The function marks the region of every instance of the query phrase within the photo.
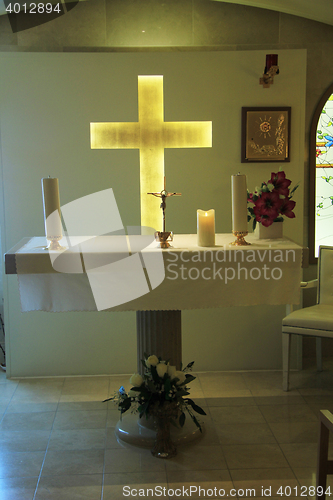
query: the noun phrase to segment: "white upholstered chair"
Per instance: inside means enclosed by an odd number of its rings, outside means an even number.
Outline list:
[[[333,337],[333,247],[323,246],[319,246],[318,273],[318,280],[317,303],[316,305],[293,311],[284,318],[282,323],[283,373],[283,390],[288,392],[289,388],[290,341],[292,334],[312,337],[316,337],[317,359],[317,368],[321,370],[321,338],[326,337]],[[301,284],[305,287],[310,287],[317,284],[317,279],[312,282]]]

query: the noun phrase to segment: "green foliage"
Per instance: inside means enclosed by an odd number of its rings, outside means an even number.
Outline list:
[[[321,197],[323,201],[319,202],[316,207],[317,209],[317,214],[315,215],[319,216],[321,215],[320,212],[321,211],[326,209],[333,205],[333,195],[325,197]],[[322,179],[327,183],[333,187],[333,185],[331,181],[333,180],[333,176],[321,176]],[[328,202],[328,207],[327,205]]]
[[[191,405],[192,408],[198,413],[202,415],[206,415],[206,414],[203,409],[194,403],[194,401],[188,398],[184,401]]]
[[[142,377],[137,374],[137,377],[142,380],[142,385],[132,387],[128,394],[122,386],[116,394],[104,401],[113,400],[117,405],[122,415],[131,408],[138,413],[141,418],[145,414],[147,418],[152,410],[158,406],[163,406],[164,403],[176,403],[180,414],[178,419],[178,423],[181,427],[184,425],[186,416],[185,411],[190,415],[194,423],[202,431],[200,423],[193,413],[193,411],[201,415],[206,415],[203,409],[195,404],[193,400],[188,398],[189,394],[188,384],[196,379],[196,377],[186,372],[191,371],[194,363],[192,360],[182,371],[177,372],[174,367],[170,367],[167,363],[158,358],[159,363],[155,366],[148,362],[149,355],[145,354],[145,358],[142,362],[144,369],[144,373]],[[161,376],[157,373],[164,373],[165,367],[167,367],[167,371]],[[160,365],[159,370],[156,368]]]

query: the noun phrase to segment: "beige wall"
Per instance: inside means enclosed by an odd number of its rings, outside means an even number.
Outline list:
[[[305,220],[297,227],[305,234],[303,243],[307,245],[308,177],[308,135],[311,117],[318,99],[333,80],[333,68],[328,62],[333,43],[333,27],[293,16],[249,7],[199,0],[138,1],[108,0],[93,0],[81,3],[65,16],[36,28],[13,34],[6,17],[0,17],[0,51],[5,52],[63,52],[144,51],[229,51],[231,55],[237,51],[263,50],[271,52],[294,49],[307,49],[306,104],[302,111],[305,118],[304,165],[304,194],[299,201],[303,198]],[[71,359],[70,353],[65,353],[65,363],[62,357],[61,341],[65,331],[79,330],[92,331],[96,325],[90,314],[83,317],[68,315],[57,322],[50,322],[49,316],[42,313],[31,313],[12,325],[16,333],[24,339],[27,347],[24,360],[21,354],[15,358],[21,338],[17,337],[12,347],[8,336],[8,351],[13,357],[14,368],[13,375],[23,374],[68,373],[68,363]],[[196,313],[183,313],[185,326],[184,345],[185,361],[193,354],[199,369],[265,368],[253,362],[246,353],[252,346],[252,342],[244,346],[244,352],[238,357],[239,363],[230,363],[229,352],[233,352],[233,339],[241,334],[247,327],[244,310],[236,332],[229,332],[224,343],[219,335],[220,324],[231,325],[235,317],[239,317],[239,311],[230,309],[223,312],[221,317],[217,311],[203,313],[200,325],[210,322],[212,326],[212,338],[219,347],[219,353],[211,364],[210,352],[211,348],[207,343],[204,356],[197,355],[193,350],[192,330],[198,327]],[[135,362],[135,318],[130,315],[120,319],[120,315],[115,315],[110,326],[104,315],[92,344],[87,333],[82,341],[76,332],[69,341],[72,349],[77,349],[84,362],[85,373],[94,373],[89,363],[89,356],[94,356],[95,362],[99,355],[98,345],[106,345],[112,352],[112,347],[109,343],[109,330],[119,341],[119,349],[124,337],[119,335],[119,327],[125,331],[129,347],[124,368],[113,363],[116,355],[112,354],[109,362],[104,358],[100,364],[102,372],[114,372],[129,371]],[[33,359],[34,346],[29,343],[30,331],[43,329],[47,324],[54,335],[46,341],[48,351],[53,351],[58,359],[53,361]],[[278,325],[284,311],[252,311],[251,331],[269,323],[272,314],[276,315],[275,335],[278,336]],[[269,367],[278,367],[280,363],[279,342],[277,337],[272,345],[268,339],[264,338],[271,355],[268,360]],[[249,78],[256,85],[264,64],[263,56],[261,64],[251,68]],[[12,276],[9,288],[9,301],[14,300],[18,304],[17,285]],[[265,90],[261,89],[264,101],[259,100],[256,105],[266,104],[273,95],[273,88]],[[82,363],[73,360],[71,373],[82,373]],[[291,93],[295,91],[292,78],[284,83]],[[11,244],[4,234],[2,243],[4,252]],[[285,70],[280,56],[281,73],[278,78],[282,81]],[[306,273],[306,277],[315,274],[315,268],[310,268]],[[10,240],[19,235],[14,227]],[[34,215],[38,218],[38,208],[34,208]],[[251,105],[254,100],[250,100],[242,105]],[[302,169],[303,160],[301,154],[299,160]],[[58,339],[59,329],[63,332]],[[245,85],[244,96],[248,92]]]
[[[288,105],[292,107],[291,161],[286,165],[289,177],[303,184],[304,115],[306,56],[305,50],[280,51],[285,70],[269,93],[259,85],[256,75],[265,57],[265,51],[149,53],[67,54],[3,53],[0,58],[1,73],[0,78],[1,140],[5,214],[4,225],[6,240],[9,247],[24,237],[43,234],[43,224],[40,179],[48,174],[59,178],[61,202],[65,204],[80,197],[109,187],[113,188],[124,226],[140,225],[139,196],[139,156],[136,150],[90,150],[89,121],[137,121],[137,74],[164,74],[165,121],[200,120],[213,120],[213,147],[206,149],[170,149],[165,152],[165,169],[169,185],[183,194],[168,203],[167,226],[177,233],[196,233],[196,209],[201,208],[216,208],[216,232],[231,233],[231,175],[239,171],[245,173],[252,189],[262,180],[269,180],[272,164],[246,165],[240,163],[241,105]],[[10,376],[123,372],[135,367],[135,313],[21,313],[18,297],[18,285],[16,275],[7,278],[6,303],[7,307],[8,371]],[[281,323],[284,307],[258,307],[215,310],[183,311],[183,359],[196,359],[197,370],[277,368],[281,365]],[[303,214],[302,191],[296,194],[298,223],[292,220],[285,221],[284,233],[301,244],[303,236]]]
[[[40,26],[13,34],[7,16],[0,16],[0,51],[39,51],[43,52],[64,51],[88,51],[151,50],[221,50],[225,51],[298,49],[303,48],[307,50],[306,99],[305,116],[305,183],[304,187],[305,213],[306,218],[308,213],[308,137],[312,115],[319,99],[323,93],[333,81],[333,67],[330,63],[330,56],[333,46],[333,27],[307,19],[263,9],[206,0],[153,0],[90,0],[85,2],[81,2],[67,14],[58,19]],[[307,222],[305,228],[305,245],[307,242]],[[310,276],[316,271],[310,270]]]

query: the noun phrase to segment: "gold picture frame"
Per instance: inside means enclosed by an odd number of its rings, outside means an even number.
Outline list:
[[[290,162],[290,129],[291,107],[242,107],[242,129],[241,160],[242,163],[251,162],[255,163],[270,162]]]

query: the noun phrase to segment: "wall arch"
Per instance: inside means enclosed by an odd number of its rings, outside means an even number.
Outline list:
[[[316,238],[316,172],[317,158],[318,122],[321,115],[322,111],[333,92],[333,82],[326,90],[318,102],[312,118],[310,130],[310,150],[309,155],[310,177],[309,181],[310,191],[309,218],[309,237],[310,259],[310,263],[316,263],[317,260],[316,255],[316,247],[318,246],[318,242]],[[332,169],[332,177],[333,175],[333,167]],[[321,243],[325,245],[325,242]],[[333,196],[333,189],[332,194]]]

